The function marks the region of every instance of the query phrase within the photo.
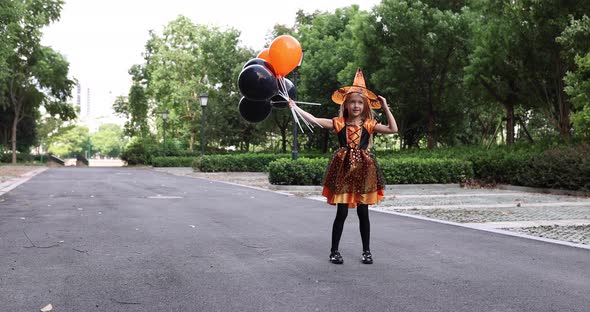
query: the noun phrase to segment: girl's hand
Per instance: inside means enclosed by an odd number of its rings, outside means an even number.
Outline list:
[[[296,107],[296,106],[295,102],[291,99],[289,97],[288,104],[290,108]]]
[[[389,109],[387,102],[387,100],[382,96],[378,96],[378,99],[381,104],[383,109]]]

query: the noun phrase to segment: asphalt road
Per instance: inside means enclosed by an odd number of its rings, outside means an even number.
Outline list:
[[[56,311],[439,311],[587,311],[590,306],[590,251],[571,247],[469,229],[371,211],[373,266],[360,263],[361,244],[356,213],[350,210],[340,248],[345,262],[341,266],[328,262],[333,207],[316,201],[207,180],[176,176],[145,169],[109,168],[57,168],[47,170],[0,198],[0,311],[37,311],[50,302]]]

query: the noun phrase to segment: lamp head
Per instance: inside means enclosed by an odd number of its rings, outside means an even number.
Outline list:
[[[208,98],[208,97],[207,93],[203,93],[199,95],[200,102],[203,107],[207,106]]]

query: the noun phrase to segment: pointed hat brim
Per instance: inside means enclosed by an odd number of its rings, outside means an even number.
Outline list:
[[[377,109],[381,108],[381,104],[376,94],[370,90],[366,88],[365,80],[360,67],[357,71],[352,85],[339,88],[333,92],[332,97],[332,101],[339,105],[343,104],[347,96],[352,93],[358,93],[364,96],[368,100],[369,106],[373,109]]]

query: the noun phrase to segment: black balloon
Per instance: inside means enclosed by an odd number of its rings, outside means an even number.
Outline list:
[[[247,121],[254,123],[260,122],[266,119],[271,113],[272,107],[269,101],[256,101],[250,100],[246,97],[242,97],[239,103],[238,107],[240,115]]]
[[[285,100],[282,96],[278,95],[276,95],[270,99],[273,101],[272,106],[275,108],[287,108],[288,106],[287,100]],[[296,92],[297,94],[296,88],[292,82],[288,79],[284,78],[286,89],[287,87],[287,93],[291,99],[295,99],[296,97]],[[279,84],[279,90],[283,91],[284,93],[283,87]],[[277,83],[280,83],[278,81],[277,79]]]
[[[243,69],[238,78],[238,85],[241,92],[248,99],[256,101],[266,101],[278,93],[277,79],[269,69],[262,65],[254,64]]]
[[[276,76],[275,73],[273,66],[267,61],[263,59],[259,58],[253,58],[244,64],[243,69],[251,65],[261,65],[265,67],[270,70],[272,74]]]

